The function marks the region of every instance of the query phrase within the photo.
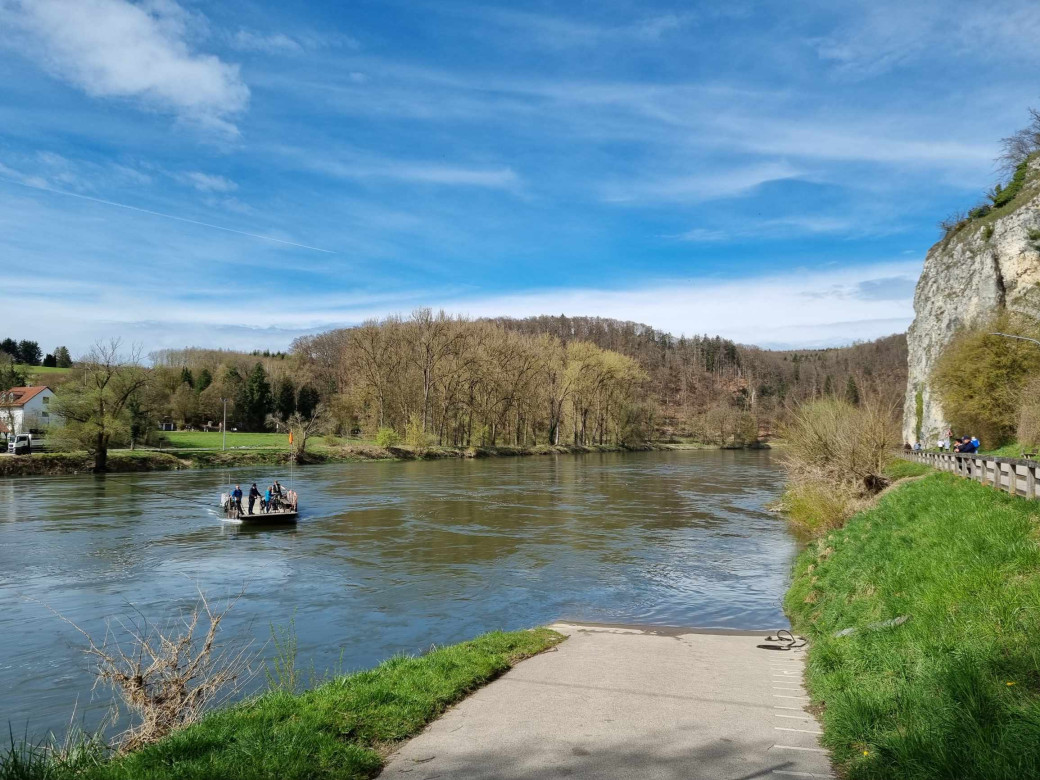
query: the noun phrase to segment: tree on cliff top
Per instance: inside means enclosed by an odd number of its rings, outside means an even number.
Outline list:
[[[1001,140],[1002,151],[997,160],[1002,172],[1008,175],[1014,172],[1017,167],[1031,155],[1040,151],[1040,110],[1033,108],[1029,108],[1030,122],[1028,126]]]

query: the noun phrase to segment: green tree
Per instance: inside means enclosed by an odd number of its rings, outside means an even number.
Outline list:
[[[38,342],[27,340],[23,340],[18,343],[18,357],[19,361],[27,365],[34,366],[39,365],[43,354]]]
[[[65,424],[52,434],[60,445],[70,449],[86,450],[94,459],[94,472],[99,473],[107,470],[108,451],[116,440],[130,437],[132,423],[131,406],[148,382],[148,373],[140,366],[137,353],[126,356],[119,354],[119,340],[106,345],[97,345],[85,359],[79,362],[68,380],[61,385],[52,406],[53,412],[62,418]]]
[[[280,420],[284,422],[289,420],[290,416],[297,410],[296,392],[292,381],[287,377],[283,377],[279,380],[275,397],[275,411]]]
[[[213,376],[209,369],[204,367],[199,373],[194,386],[195,390],[200,393],[213,384]]]
[[[0,352],[5,353],[11,357],[13,361],[18,362],[19,360],[19,351],[17,342],[10,338],[5,338],[0,344]]]
[[[1002,336],[996,332],[1035,338],[1040,334],[1038,323],[1006,312],[992,321],[958,333],[944,350],[933,371],[931,382],[941,401],[945,414],[957,433],[977,435],[988,445],[999,446],[1011,440],[1017,427],[1023,387],[1028,378],[1040,373],[1040,347],[1030,342]]]
[[[55,356],[52,354],[48,353],[44,358],[42,363],[43,367],[57,367],[57,362]]]
[[[70,368],[72,365],[72,360],[68,349],[64,346],[60,346],[55,349],[54,355],[56,362],[56,367],[61,368]]]
[[[0,349],[0,392],[15,387],[24,386],[26,379],[24,373],[18,370],[13,357]]]
[[[858,386],[851,374],[847,379],[845,391],[845,398],[851,405],[858,406],[860,402],[860,394]]]
[[[312,416],[320,400],[318,391],[309,385],[304,385],[299,392],[296,407],[300,414],[307,418]]]
[[[194,389],[195,383],[193,375],[190,369],[186,366],[182,368],[180,379],[181,384],[185,384],[190,388]]]
[[[262,364],[257,362],[245,384],[240,388],[236,401],[235,409],[240,423],[247,431],[259,431],[264,429],[267,416],[272,410],[274,406],[272,391]]]

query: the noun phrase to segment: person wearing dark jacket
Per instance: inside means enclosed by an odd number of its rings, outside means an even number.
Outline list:
[[[249,515],[253,514],[253,509],[255,501],[260,498],[260,493],[255,482],[253,483],[249,492],[248,499],[248,505]]]
[[[242,515],[242,501],[243,493],[239,485],[235,485],[235,487],[231,494],[232,503],[238,515]]]

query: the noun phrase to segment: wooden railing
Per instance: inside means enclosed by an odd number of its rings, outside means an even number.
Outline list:
[[[1032,499],[1040,498],[1038,494],[1038,478],[1040,478],[1040,461],[1025,459],[1009,458],[970,454],[923,452],[910,452],[902,451],[901,456],[908,460],[925,464],[934,468],[963,476],[1012,494]]]

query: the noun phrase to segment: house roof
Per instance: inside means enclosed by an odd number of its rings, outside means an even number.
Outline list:
[[[33,398],[45,391],[51,390],[46,386],[32,386],[30,387],[12,387],[5,391],[0,391],[0,406],[5,407],[22,407]]]

